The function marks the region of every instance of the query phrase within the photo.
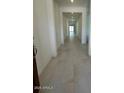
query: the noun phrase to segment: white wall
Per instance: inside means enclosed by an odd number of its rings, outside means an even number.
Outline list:
[[[55,20],[54,7],[54,0],[46,0],[46,10],[47,8],[46,12],[47,10],[47,15],[46,15],[48,18],[48,26],[49,30],[48,28],[49,32],[50,40],[51,51],[52,57],[56,57],[57,55],[57,50],[56,37],[55,24]],[[44,9],[44,11],[45,11],[45,10]]]
[[[56,43],[57,41],[56,45],[57,43],[57,48],[59,48],[61,44],[61,31],[60,26],[61,28],[60,21],[60,8],[58,4],[58,2],[57,4],[54,0],[54,14],[55,20],[55,24],[56,38]]]
[[[82,44],[86,44],[86,37],[87,33],[86,35],[87,32],[86,27],[86,23],[87,13],[86,15],[87,11],[86,13],[86,8],[84,8],[82,14],[82,29],[81,36],[82,34],[81,39],[82,37],[81,41],[82,39]]]
[[[82,15],[77,19],[76,26],[76,35],[81,41],[81,37],[82,27]]]
[[[91,55],[91,11],[90,0],[87,7],[87,36],[89,41],[88,42],[88,48],[89,46],[88,53],[90,57]]]
[[[56,46],[56,42],[55,29],[54,22],[53,1],[51,0],[34,0],[34,11],[33,9],[34,13],[33,20],[34,22],[32,23],[34,23],[33,27],[34,39],[34,43],[37,48],[38,52],[36,58],[38,70],[38,74],[40,75],[46,66],[49,62],[51,58],[52,57],[57,55]]]
[[[67,25],[68,22],[67,19],[63,14],[63,27],[64,35],[64,39],[66,39],[67,35],[68,28],[67,30],[68,23]]]
[[[69,19],[67,19],[67,38],[69,35]]]
[[[78,28],[79,23],[77,18],[76,25],[76,35],[78,38],[79,33]]]
[[[91,34],[90,36],[91,30],[91,23],[90,22],[91,18],[89,17],[91,17],[89,13],[87,16],[87,35],[89,42],[88,40],[89,44],[88,42],[89,49],[88,54],[91,55]]]

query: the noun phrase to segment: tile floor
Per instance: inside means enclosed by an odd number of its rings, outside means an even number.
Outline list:
[[[91,89],[90,84],[91,86],[91,66],[90,57],[88,56],[87,49],[87,45],[81,45],[80,41],[75,37],[74,36],[65,40],[65,45],[60,47],[60,49],[58,51],[58,55],[57,57],[52,59],[48,65],[47,67],[42,74],[42,76],[40,78],[41,86],[46,88],[41,89],[40,92],[41,93],[90,93]]]

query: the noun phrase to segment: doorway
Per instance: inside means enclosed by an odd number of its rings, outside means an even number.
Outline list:
[[[75,29],[73,25],[69,26],[69,37],[74,37],[75,32],[74,29]]]

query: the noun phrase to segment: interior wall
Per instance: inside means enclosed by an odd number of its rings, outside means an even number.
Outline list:
[[[56,43],[57,41],[56,45],[57,43],[57,48],[59,48],[61,44],[61,32],[60,25],[61,27],[60,22],[60,8],[58,4],[58,2],[57,4],[54,0],[54,14],[55,20],[55,24],[56,38]]]
[[[76,20],[76,34],[77,38],[79,34],[78,31],[78,20]]]
[[[69,35],[69,19],[67,19],[67,38]]]
[[[64,35],[64,39],[66,39],[67,35],[67,31],[68,31],[67,27],[68,23],[67,19],[63,14],[63,27]]]
[[[91,35],[90,37],[91,29],[90,19],[91,15],[89,13],[87,16],[87,36],[89,49],[89,55],[91,55]]]
[[[91,1],[89,0],[87,7],[87,32],[88,46],[88,53],[90,57],[91,55],[91,4],[90,6]]]
[[[48,20],[46,6],[46,0],[34,0],[34,6],[33,10],[34,8],[33,13],[34,11],[33,16],[33,22],[34,20],[33,24],[34,23],[33,27],[34,39],[34,43],[38,51],[36,57],[38,72],[39,76],[41,74],[43,70],[46,66],[50,60],[51,58],[51,52],[50,41],[48,25]]]
[[[50,41],[51,51],[52,57],[56,57],[57,55],[57,50],[56,37],[55,24],[55,20],[54,16],[55,18],[54,9],[54,1],[52,0],[46,0],[46,7],[47,11],[46,9],[47,13],[48,21],[48,26],[49,30],[48,28],[49,32],[48,36],[50,37]],[[45,10],[44,9],[44,11],[45,11]]]
[[[77,31],[76,32],[78,33],[76,34],[79,39],[80,40],[81,40],[81,36],[82,28],[82,16],[80,16],[77,20],[76,25],[76,29]]]
[[[76,22],[74,22],[74,34],[76,34]]]
[[[86,25],[87,13],[86,8],[85,8],[82,13],[82,29],[81,36],[82,44],[86,44],[87,39],[86,34],[87,36],[86,32],[87,33]]]

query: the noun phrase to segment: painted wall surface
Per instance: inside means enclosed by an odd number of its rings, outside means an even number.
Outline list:
[[[69,19],[67,19],[67,37],[69,37],[69,27],[70,23],[69,25]]]
[[[34,0],[34,16],[33,14],[34,19],[33,17],[34,23],[33,29],[34,37],[34,43],[37,48],[38,52],[36,58],[38,70],[38,74],[40,75],[41,74],[43,70],[46,66],[50,60],[51,58],[51,51],[49,34],[48,23],[47,13],[46,10],[47,12],[46,7],[46,0]]]
[[[79,23],[77,19],[76,24],[76,34],[77,38],[79,34],[78,28],[79,29],[78,27]]]
[[[81,39],[82,37],[81,41],[82,39],[82,44],[86,44],[86,39],[87,41],[86,37],[87,39],[86,34],[87,33],[86,26],[86,22],[87,14],[86,16],[87,11],[86,13],[86,8],[85,8],[82,13],[82,29],[81,36],[82,34]]]
[[[77,19],[76,26],[76,34],[81,41],[81,37],[82,27],[82,16],[81,16]]]
[[[88,44],[88,53],[90,57],[91,55],[91,3],[90,5],[91,1],[88,2],[87,11],[87,20],[86,18],[87,22],[87,28],[86,26],[87,30],[87,34]]]
[[[66,17],[64,15],[63,17],[63,27],[64,35],[64,39],[66,39],[67,35],[67,31],[68,31],[67,27],[68,23],[67,25],[68,22]]]
[[[61,44],[61,32],[60,25],[61,27],[60,22],[60,8],[58,4],[59,3],[54,2],[54,14],[55,20],[55,24],[56,38],[56,43],[57,41],[56,45],[57,43],[57,48],[59,48]]]
[[[90,22],[91,24],[90,19],[90,14],[88,14],[87,17],[87,37],[88,41],[89,51],[88,52],[90,56],[91,54],[91,40],[90,35],[91,31],[90,27],[91,29],[91,25]]]
[[[56,57],[57,55],[57,50],[56,37],[55,24],[55,19],[54,8],[54,4],[53,0],[46,0],[46,5],[47,3],[46,8],[46,9],[48,9],[43,11],[47,11],[47,15],[46,15],[48,18],[48,28],[49,32],[48,36],[50,37],[50,41],[51,51],[52,57]]]

